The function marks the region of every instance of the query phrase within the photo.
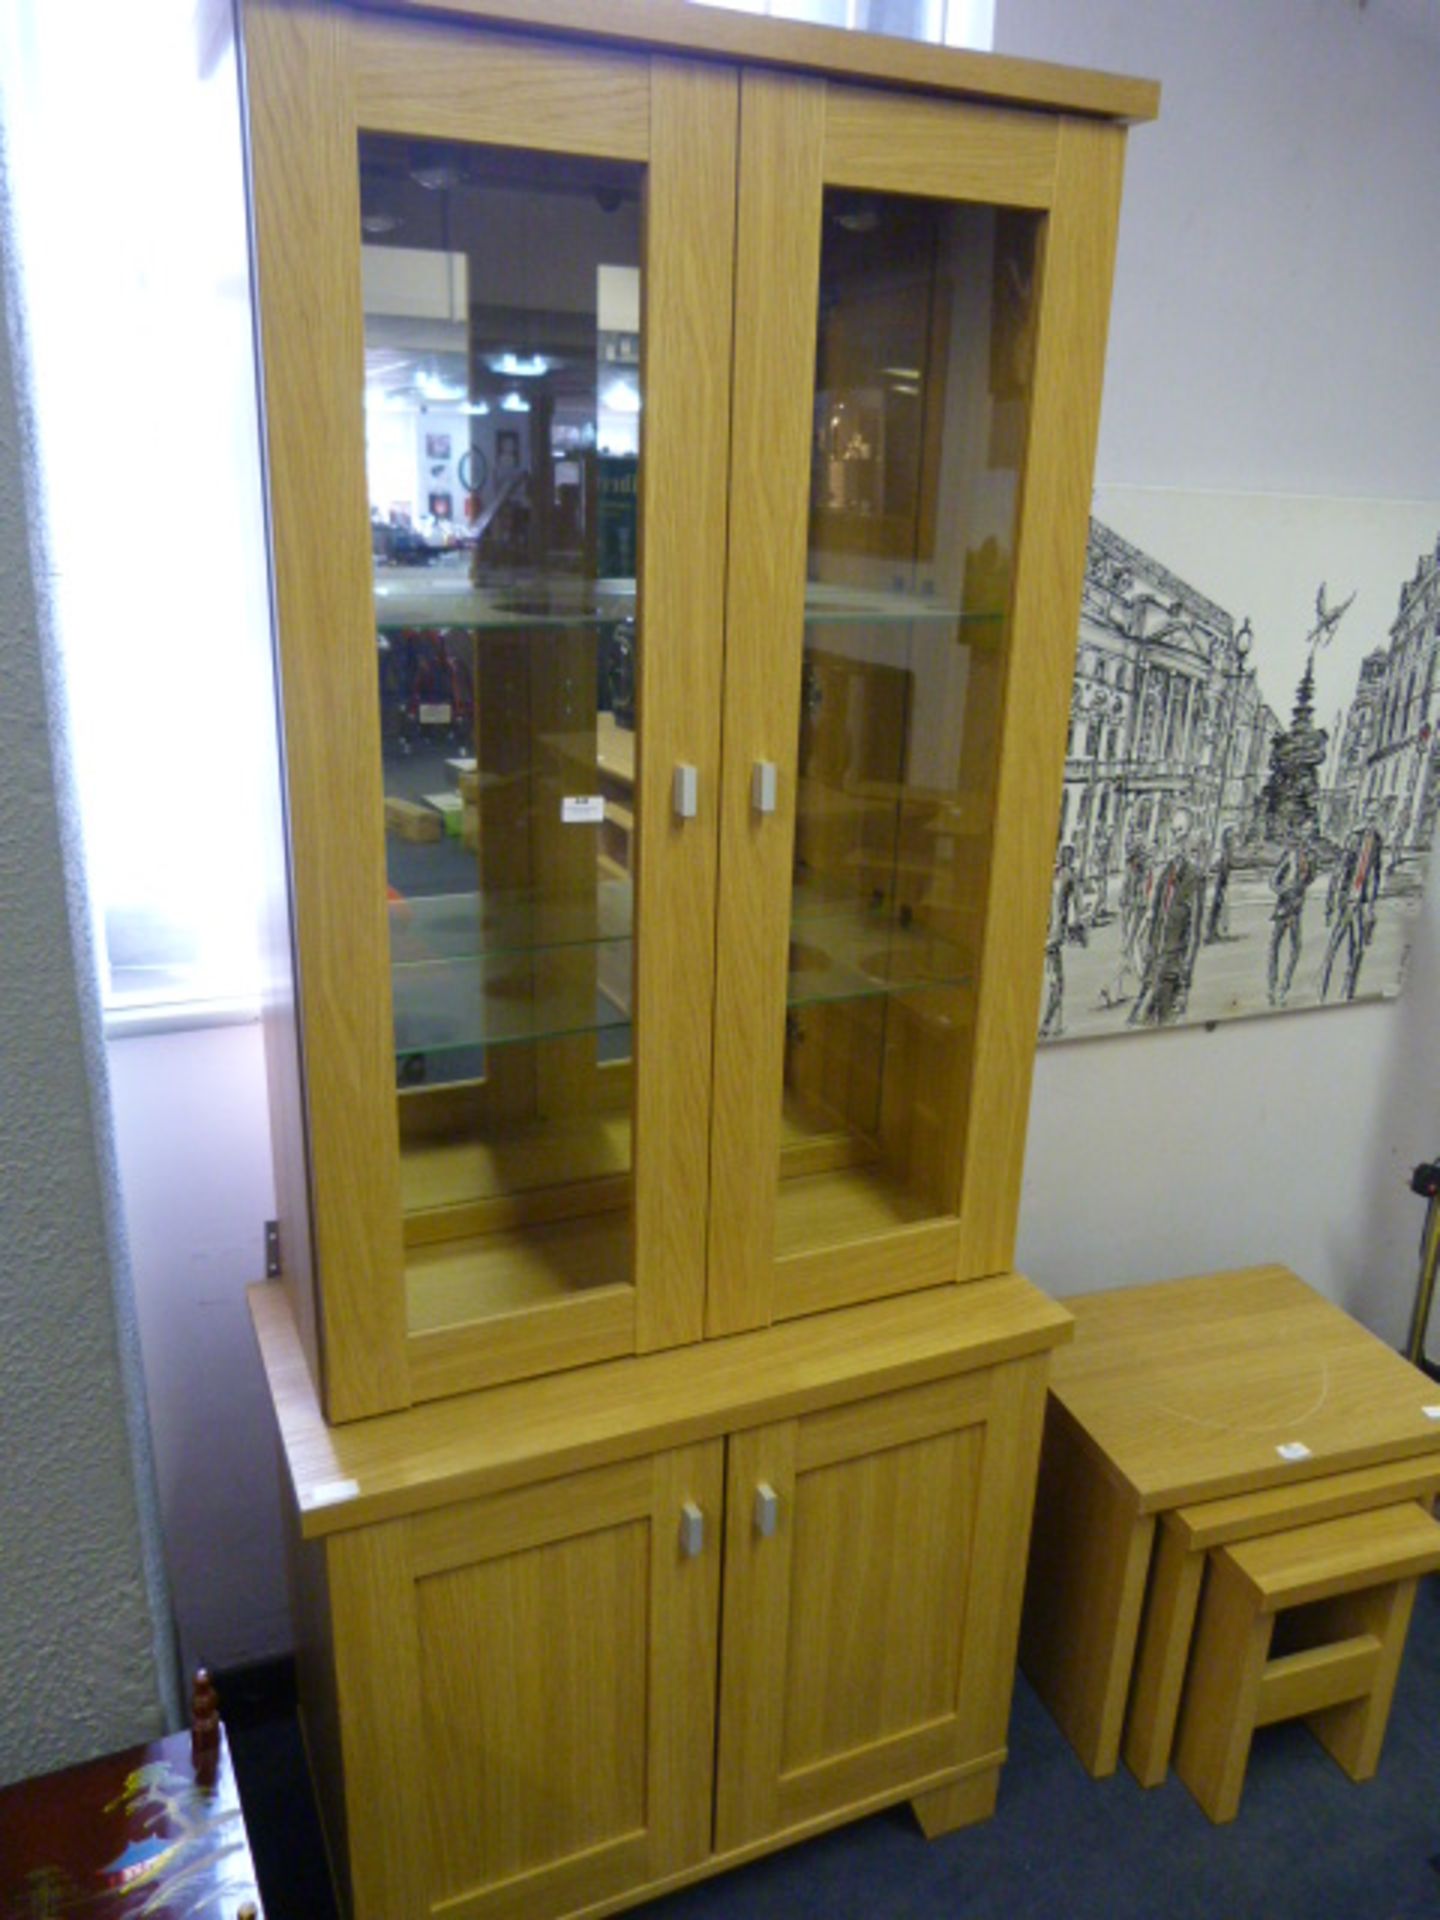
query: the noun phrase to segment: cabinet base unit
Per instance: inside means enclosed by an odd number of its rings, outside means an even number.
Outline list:
[[[337,1883],[351,1920],[423,1920],[432,1915],[539,1920],[617,1910],[888,1804],[909,1799],[931,1837],[989,1815],[1003,1761],[1049,1350],[1069,1334],[1068,1315],[1015,1275],[815,1315],[805,1322],[491,1389],[337,1429],[325,1425],[283,1289],[259,1286],[251,1298],[282,1442],[300,1659],[302,1720]]]

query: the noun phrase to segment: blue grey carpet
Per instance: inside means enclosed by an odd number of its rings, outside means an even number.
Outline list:
[[[633,1911],[644,1920],[1404,1920],[1440,1920],[1440,1575],[1422,1584],[1379,1774],[1364,1787],[1351,1784],[1301,1725],[1277,1726],[1257,1734],[1239,1817],[1229,1827],[1213,1828],[1174,1776],[1158,1789],[1142,1791],[1123,1768],[1107,1781],[1091,1780],[1022,1678],[1017,1684],[1010,1749],[994,1820],[927,1844],[905,1807],[878,1815]],[[318,1841],[293,1717],[231,1730],[231,1740],[265,1895],[267,1920],[329,1920]]]

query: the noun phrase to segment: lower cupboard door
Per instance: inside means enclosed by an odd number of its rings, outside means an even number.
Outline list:
[[[1009,1706],[1042,1374],[1010,1366],[930,1383],[739,1434],[729,1444],[716,1840],[719,1852],[830,1821],[1000,1764]]]
[[[546,1920],[641,1887],[705,1857],[710,1844],[723,1443],[715,1441],[363,1529],[331,1541],[330,1577],[345,1761],[348,1840],[355,1920]]]

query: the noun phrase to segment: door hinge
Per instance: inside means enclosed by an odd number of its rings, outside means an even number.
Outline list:
[[[267,1220],[264,1229],[264,1243],[265,1271],[267,1279],[278,1279],[281,1274],[281,1256],[279,1223],[275,1220]]]

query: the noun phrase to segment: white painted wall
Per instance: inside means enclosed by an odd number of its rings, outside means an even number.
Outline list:
[[[1130,144],[1098,470],[1102,482],[1384,498],[1440,499],[1440,361],[1435,353],[1436,247],[1440,223],[1440,7],[1419,0],[1083,0],[998,0],[996,50],[1159,77],[1164,87],[1159,122],[1135,130]],[[1430,889],[1407,990],[1398,1003],[1050,1048],[1038,1059],[1018,1252],[1021,1267],[1056,1295],[1277,1256],[1397,1343],[1408,1325],[1423,1207],[1404,1187],[1410,1165],[1440,1153],[1440,1040],[1435,1019],[1440,971],[1440,887]]]
[[[1136,130],[1131,147],[1100,461],[1100,477],[1113,482],[1404,497],[1440,496],[1440,369],[1434,352],[1435,242],[1440,226],[1440,29],[1430,0],[1168,0],[999,0],[996,41],[1000,49],[1156,75],[1166,87],[1160,123]],[[1023,1267],[1055,1294],[1272,1257],[1283,1258],[1393,1341],[1406,1326],[1422,1207],[1403,1187],[1408,1166],[1439,1151],[1440,889],[1427,905],[1410,985],[1399,1003],[1052,1048],[1038,1062],[1019,1251]],[[225,1666],[279,1651],[287,1644],[268,1413],[243,1303],[271,1202],[259,1028],[242,1027],[112,1042],[112,1074],[171,1572],[184,1650]]]
[[[1160,120],[1136,129],[1130,143],[1099,462],[1102,481],[1430,499],[1439,487],[1440,372],[1435,357],[1435,242],[1440,230],[1440,9],[1427,0],[1140,0],[998,0],[995,50],[1148,75],[1162,81]]]
[[[278,1504],[279,1470],[273,1421],[246,1308],[245,1289],[264,1275],[263,1225],[274,1213],[263,1054],[259,1021],[113,1039],[107,1049],[126,1221],[136,1291],[167,1560],[183,1666],[230,1667],[273,1656],[290,1644]]]

